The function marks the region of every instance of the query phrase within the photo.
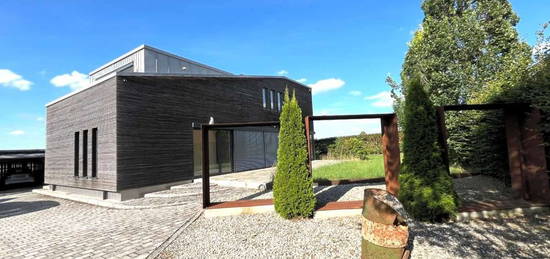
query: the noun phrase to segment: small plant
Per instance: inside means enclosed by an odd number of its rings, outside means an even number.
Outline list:
[[[402,170],[399,179],[401,186],[399,198],[410,215],[418,220],[434,222],[448,220],[456,213],[458,205],[457,197],[454,191],[452,179],[445,169],[437,139],[436,111],[417,77],[410,82],[406,88],[404,114],[405,118],[404,125],[403,151],[404,155]]]
[[[282,217],[288,219],[292,218],[309,217],[313,215],[314,207],[316,202],[312,186],[312,179],[307,167],[307,148],[302,113],[294,94],[291,100],[287,89],[284,98],[284,103],[280,117],[280,126],[279,141],[277,155],[278,159],[273,189],[275,210]]]

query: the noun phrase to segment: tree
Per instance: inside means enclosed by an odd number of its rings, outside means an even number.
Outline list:
[[[277,155],[278,160],[273,189],[275,210],[280,215],[284,218],[309,217],[313,215],[315,204],[316,202],[312,185],[312,178],[307,168],[308,164],[306,140],[303,121],[302,112],[299,106],[295,94],[290,100],[288,90],[285,91],[284,102],[280,117],[280,124],[279,141]]]
[[[401,187],[399,194],[399,199],[403,204],[408,213],[417,220],[430,221],[442,221],[450,219],[457,211],[458,204],[457,197],[454,191],[452,179],[448,174],[442,159],[438,143],[438,131],[436,121],[436,112],[431,101],[420,83],[419,79],[413,79],[408,82],[404,108],[404,127],[403,150],[404,156],[401,173],[399,180]]]
[[[418,74],[423,74],[423,86],[432,101],[436,106],[472,103],[486,103],[488,92],[502,92],[515,87],[524,76],[531,60],[530,47],[524,42],[520,41],[516,29],[519,19],[507,0],[426,0],[421,4],[425,16],[422,23],[410,42],[401,73],[402,85],[397,84],[389,77],[388,81],[394,93],[406,92],[406,87],[411,78]],[[502,149],[506,148],[502,139],[502,123],[499,119],[499,112],[469,112],[447,113],[450,161],[480,172],[506,172],[506,164]],[[402,114],[399,94],[394,94],[397,114]]]

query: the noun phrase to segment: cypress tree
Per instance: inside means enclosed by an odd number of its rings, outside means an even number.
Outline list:
[[[428,221],[442,221],[450,219],[456,212],[458,204],[456,195],[454,191],[452,179],[445,169],[438,143],[438,131],[436,123],[436,112],[431,101],[420,83],[419,78],[410,81],[407,87],[406,97],[404,105],[404,125],[403,150],[404,156],[402,168],[399,180],[401,187],[399,194],[399,198],[410,215],[417,220]]]
[[[289,97],[288,89],[285,91],[284,102],[280,117],[280,124],[279,141],[277,155],[277,165],[273,188],[275,211],[285,219],[303,217],[309,217],[313,215],[314,207],[316,202],[312,186],[312,179],[307,168],[308,164],[306,138],[304,128],[302,113],[294,94],[292,98]]]

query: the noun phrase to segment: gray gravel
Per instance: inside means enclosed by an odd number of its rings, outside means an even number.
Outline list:
[[[325,219],[312,219],[292,221],[282,219],[275,214],[264,214],[262,215],[248,215],[213,218],[201,218],[187,229],[161,254],[160,258],[237,258],[242,257],[281,258],[358,258],[360,254],[360,217],[349,217]],[[415,223],[410,227],[413,249],[411,258],[547,258],[550,253],[550,214],[521,218],[487,221],[477,220],[466,223],[433,224]]]

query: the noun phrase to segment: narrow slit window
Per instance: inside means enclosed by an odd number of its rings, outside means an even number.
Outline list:
[[[79,176],[79,138],[80,136],[79,132],[75,132],[74,135],[74,176],[77,177]]]
[[[267,90],[266,88],[262,88],[262,94],[263,108],[267,108]]]
[[[281,92],[277,92],[277,109],[280,113],[282,105],[281,100],[282,102],[281,97]]]
[[[88,176],[87,172],[88,174],[88,130],[84,130],[83,132],[82,149],[82,177],[86,177]]]
[[[274,105],[274,91],[272,90],[270,90],[270,98],[271,110],[274,110],[275,106]]]
[[[97,128],[93,128],[92,131],[92,150],[91,159],[92,159],[91,163],[92,168],[91,169],[91,173],[93,178],[97,177]]]

